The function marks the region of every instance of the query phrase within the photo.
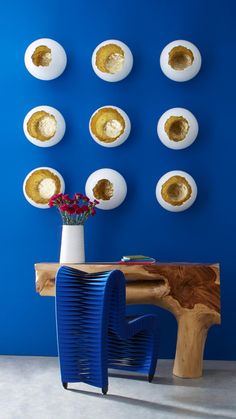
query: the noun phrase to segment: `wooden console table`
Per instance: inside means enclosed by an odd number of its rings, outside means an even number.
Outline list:
[[[178,332],[173,374],[179,377],[188,378],[196,378],[202,376],[203,353],[208,330],[213,324],[220,324],[221,319],[220,312],[220,277],[218,264],[158,264],[145,265],[103,264],[79,264],[67,265],[90,273],[115,269],[119,269],[125,274],[127,282],[126,295],[127,304],[153,304],[161,307],[169,311],[175,316],[178,323]],[[36,290],[42,296],[55,296],[55,276],[60,263],[39,263],[35,265],[36,277]]]

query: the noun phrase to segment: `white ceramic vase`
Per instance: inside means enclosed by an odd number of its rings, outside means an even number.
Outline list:
[[[61,249],[60,252],[60,263],[85,263],[84,240],[84,225],[63,225],[62,228]]]

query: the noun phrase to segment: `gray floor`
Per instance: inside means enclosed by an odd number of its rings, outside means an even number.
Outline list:
[[[127,419],[178,418],[182,419],[187,418],[213,418],[217,419],[230,418],[236,418],[236,362],[222,362],[206,361],[204,377],[192,380],[173,377],[171,373],[173,361],[160,360],[158,365],[157,374],[152,384],[148,383],[143,377],[127,375],[122,373],[111,373],[109,381],[109,394],[103,397],[97,389],[81,383],[70,385],[70,391],[64,390],[60,383],[57,358],[0,356],[0,419],[7,419]]]

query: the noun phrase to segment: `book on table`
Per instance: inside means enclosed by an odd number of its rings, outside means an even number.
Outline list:
[[[141,255],[126,255],[121,258],[121,262],[126,263],[141,263],[139,264],[148,263],[154,263],[157,261],[152,257]]]

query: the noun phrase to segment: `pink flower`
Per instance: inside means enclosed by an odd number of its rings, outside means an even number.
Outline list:
[[[83,195],[80,193],[75,193],[73,198],[74,200],[79,201],[82,197]]]
[[[71,208],[73,209],[75,214],[81,214],[81,208],[77,205],[79,204],[74,204],[76,203],[72,204]]]
[[[68,207],[68,208],[66,212],[71,215],[74,214],[75,214],[75,209],[69,206]]]
[[[57,194],[55,194],[54,196],[55,200],[56,198],[57,200],[62,198],[63,194],[61,193]]]
[[[66,212],[71,215],[71,214],[75,214],[75,208],[74,208],[71,206],[67,204],[62,204],[59,208],[61,212]]]
[[[85,202],[89,202],[89,198],[86,196],[84,195],[80,198]]]
[[[83,213],[83,211],[79,206],[76,211],[77,214],[79,215]]]
[[[81,208],[81,211],[84,212],[88,212],[89,211],[89,207],[87,205],[83,205]]]
[[[93,217],[96,213],[96,212],[95,208],[92,208],[91,210],[91,214]]]
[[[64,194],[63,196],[62,194],[62,199],[65,201],[69,201],[70,202],[71,201],[69,195],[68,194]]]
[[[63,196],[60,192],[60,194],[56,194],[51,197],[48,204],[50,208],[51,207],[59,205],[60,201],[61,203],[62,197]]]
[[[71,207],[67,204],[63,204],[59,207],[60,211],[64,212],[68,212],[68,211],[70,208]]]
[[[61,213],[63,224],[68,225],[79,225],[82,221],[86,220],[90,215],[93,216],[96,214],[95,206],[100,202],[96,200],[92,201],[86,196],[80,193],[75,193],[72,200],[69,195],[60,193],[61,194],[56,194],[51,197],[48,204],[49,207],[57,207]]]
[[[54,202],[51,198],[48,203],[48,205],[51,209],[54,205]]]

